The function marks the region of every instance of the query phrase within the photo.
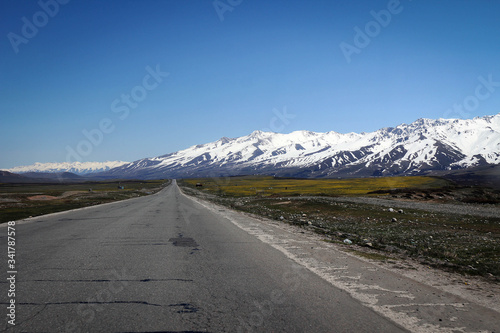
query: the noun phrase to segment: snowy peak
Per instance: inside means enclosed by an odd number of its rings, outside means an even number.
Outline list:
[[[421,118],[409,124],[401,124],[395,127],[386,127],[374,132],[352,133],[296,131],[287,134],[259,131],[237,138],[223,137],[216,141],[193,146],[183,150],[152,158],[145,158],[134,162],[72,163],[38,163],[31,166],[13,168],[6,171],[18,173],[29,172],[70,172],[82,174],[99,172],[100,177],[156,179],[163,178],[206,177],[248,174],[263,174],[294,177],[364,177],[368,176],[425,174],[431,171],[458,169],[490,164],[500,164],[500,114],[491,116],[479,117],[472,119],[431,119]]]
[[[130,162],[116,161],[109,161],[105,162],[79,162],[47,163],[36,163],[32,165],[26,166],[20,166],[5,170],[12,173],[24,173],[35,172],[52,173],[69,172],[81,175],[93,173],[101,172],[109,170],[113,168],[119,167],[129,163]]]
[[[349,133],[345,134],[334,132],[319,133],[308,131],[296,131],[286,134],[259,131],[255,131],[246,136],[235,138],[224,137],[214,142],[193,146],[184,150],[154,158],[144,159],[113,169],[103,174],[125,177],[138,178],[200,177],[245,174],[267,174],[283,176],[318,177],[342,177],[413,174],[420,174],[435,170],[447,170],[471,167],[486,164],[500,164],[500,114],[492,116],[478,117],[471,119],[419,119],[409,124],[402,124],[395,127],[387,127],[371,133]]]

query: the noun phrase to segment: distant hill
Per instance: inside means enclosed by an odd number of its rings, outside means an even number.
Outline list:
[[[0,183],[34,183],[57,182],[68,182],[83,181],[88,180],[85,178],[69,172],[57,173],[51,173],[31,172],[22,174],[22,175],[0,170]]]
[[[473,168],[458,170],[442,175],[445,178],[453,181],[460,185],[488,187],[500,190],[500,165],[489,165],[487,166],[482,166]]]
[[[49,173],[51,172],[26,172],[28,173],[23,173],[22,176],[28,177],[30,178],[47,180],[66,181],[72,180],[73,181],[85,180],[85,178],[76,174],[69,172]]]
[[[0,170],[0,183],[14,183],[18,182],[20,183],[29,182],[30,178],[6,171]]]

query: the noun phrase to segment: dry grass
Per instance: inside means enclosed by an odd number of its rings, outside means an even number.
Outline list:
[[[187,179],[182,181],[182,184],[193,187],[198,183],[202,184],[202,190],[223,195],[238,197],[251,196],[260,196],[264,197],[273,196],[353,196],[366,195],[370,192],[377,191],[385,191],[397,189],[420,188],[440,188],[449,185],[449,181],[440,178],[423,176],[403,177],[366,178],[344,179],[290,179],[276,178],[269,176],[249,177],[204,178],[200,179]]]

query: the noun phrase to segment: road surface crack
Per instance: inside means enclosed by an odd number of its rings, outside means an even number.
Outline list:
[[[44,306],[55,305],[68,305],[91,304],[103,304],[101,305],[110,304],[137,304],[153,306],[162,307],[162,305],[158,304],[151,303],[144,301],[109,301],[105,302],[93,301],[69,301],[67,302],[54,302],[44,303],[22,302],[18,304],[20,305]]]

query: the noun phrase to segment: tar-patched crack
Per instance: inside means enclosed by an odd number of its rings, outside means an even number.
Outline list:
[[[192,254],[191,255],[195,253],[196,251],[200,251],[200,249],[196,248],[192,249],[192,251],[188,254]]]
[[[30,280],[25,280],[21,282],[66,282],[64,283],[71,282],[81,282],[85,283],[100,282],[100,283],[105,282],[168,282],[172,281],[183,282],[193,282],[193,280],[191,279],[181,279],[177,278],[163,279],[159,279],[145,278],[147,279],[136,280],[132,280],[130,279],[124,280],[96,279],[83,279],[63,280],[65,279],[57,280],[46,280],[42,279]]]
[[[171,304],[167,306],[172,307],[179,307],[179,309],[175,312],[180,313],[195,313],[199,311],[200,310],[193,305],[188,303],[179,303],[177,304]]]
[[[117,242],[110,242],[102,243],[103,246],[161,246],[168,245],[168,243],[162,242],[141,242],[131,243],[128,241],[119,241]]]
[[[163,305],[151,303],[144,301],[109,301],[105,302],[93,301],[69,301],[67,302],[52,302],[44,303],[24,302],[20,302],[19,305],[43,306],[56,305],[69,305],[90,304],[136,304],[154,306],[160,307]]]
[[[128,332],[118,332],[121,333],[209,333],[211,332],[203,331],[153,331],[146,331],[134,332],[130,332],[126,331]]]
[[[83,218],[61,218],[56,221],[60,222],[81,221],[92,220],[98,220],[117,219],[124,218],[124,216],[109,216],[104,217],[99,217],[91,218],[87,217]],[[42,221],[36,221],[39,222],[44,222]]]
[[[190,247],[195,248],[199,246],[193,238],[183,237],[183,234],[178,234],[180,235],[176,238],[170,238],[169,241],[173,243],[174,246],[185,247]]]

